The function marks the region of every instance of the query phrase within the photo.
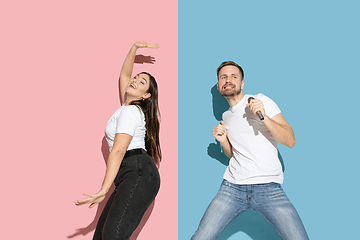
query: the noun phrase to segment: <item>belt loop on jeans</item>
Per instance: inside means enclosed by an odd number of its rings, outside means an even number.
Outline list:
[[[130,157],[135,155],[139,155],[147,152],[145,150],[141,148],[138,148],[136,149],[127,150],[124,156],[124,158]]]

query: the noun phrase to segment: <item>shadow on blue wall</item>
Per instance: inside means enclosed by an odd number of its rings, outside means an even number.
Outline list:
[[[223,231],[216,240],[226,240],[236,233],[241,231],[247,234],[251,239],[256,240],[272,240],[281,239],[277,233],[267,221],[260,215],[254,211],[248,210],[233,220]],[[216,83],[211,89],[212,98],[213,114],[216,120],[220,122],[222,119],[222,114],[230,107],[226,99],[219,94]],[[216,143],[210,143],[208,147],[208,155],[213,158],[217,160],[224,165],[228,166],[229,162],[229,158],[222,152],[220,143],[217,140]],[[283,171],[285,171],[285,166],[283,162],[283,158],[278,150],[278,155],[281,163]]]

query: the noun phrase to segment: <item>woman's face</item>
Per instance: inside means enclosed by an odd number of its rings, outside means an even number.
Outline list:
[[[147,93],[150,83],[150,79],[148,75],[142,73],[140,74],[135,75],[135,77],[131,79],[127,88],[126,91],[127,96],[131,96],[137,99],[141,99],[150,97],[152,95],[149,93]]]

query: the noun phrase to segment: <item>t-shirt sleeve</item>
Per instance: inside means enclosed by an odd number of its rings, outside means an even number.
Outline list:
[[[264,105],[265,110],[265,114],[270,118],[272,118],[281,112],[279,108],[275,102],[273,100],[266,96],[260,93],[261,94],[258,94],[256,98],[262,101]]]
[[[132,106],[123,106],[123,108],[120,113],[117,119],[116,133],[124,133],[129,135],[134,136],[137,127],[138,127],[141,115],[140,111],[139,110],[136,106],[130,105]]]

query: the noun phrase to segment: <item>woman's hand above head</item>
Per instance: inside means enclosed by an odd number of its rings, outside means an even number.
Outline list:
[[[159,47],[159,45],[155,43],[149,43],[144,41],[140,41],[135,43],[134,42],[134,46],[138,48],[151,48],[158,49]]]
[[[130,50],[125,59],[121,70],[119,79],[120,93],[120,98],[122,105],[125,95],[125,90],[127,86],[128,86],[131,79],[132,72],[135,59],[136,52],[138,48],[151,48],[155,49],[159,48],[159,45],[154,43],[150,43],[143,41],[138,41],[140,42],[135,42],[130,49]]]
[[[106,192],[102,190],[95,194],[88,194],[84,193],[83,195],[85,196],[89,196],[86,198],[81,200],[77,200],[74,204],[78,206],[86,204],[90,204],[89,208],[91,208],[98,204],[104,200],[106,195]]]

